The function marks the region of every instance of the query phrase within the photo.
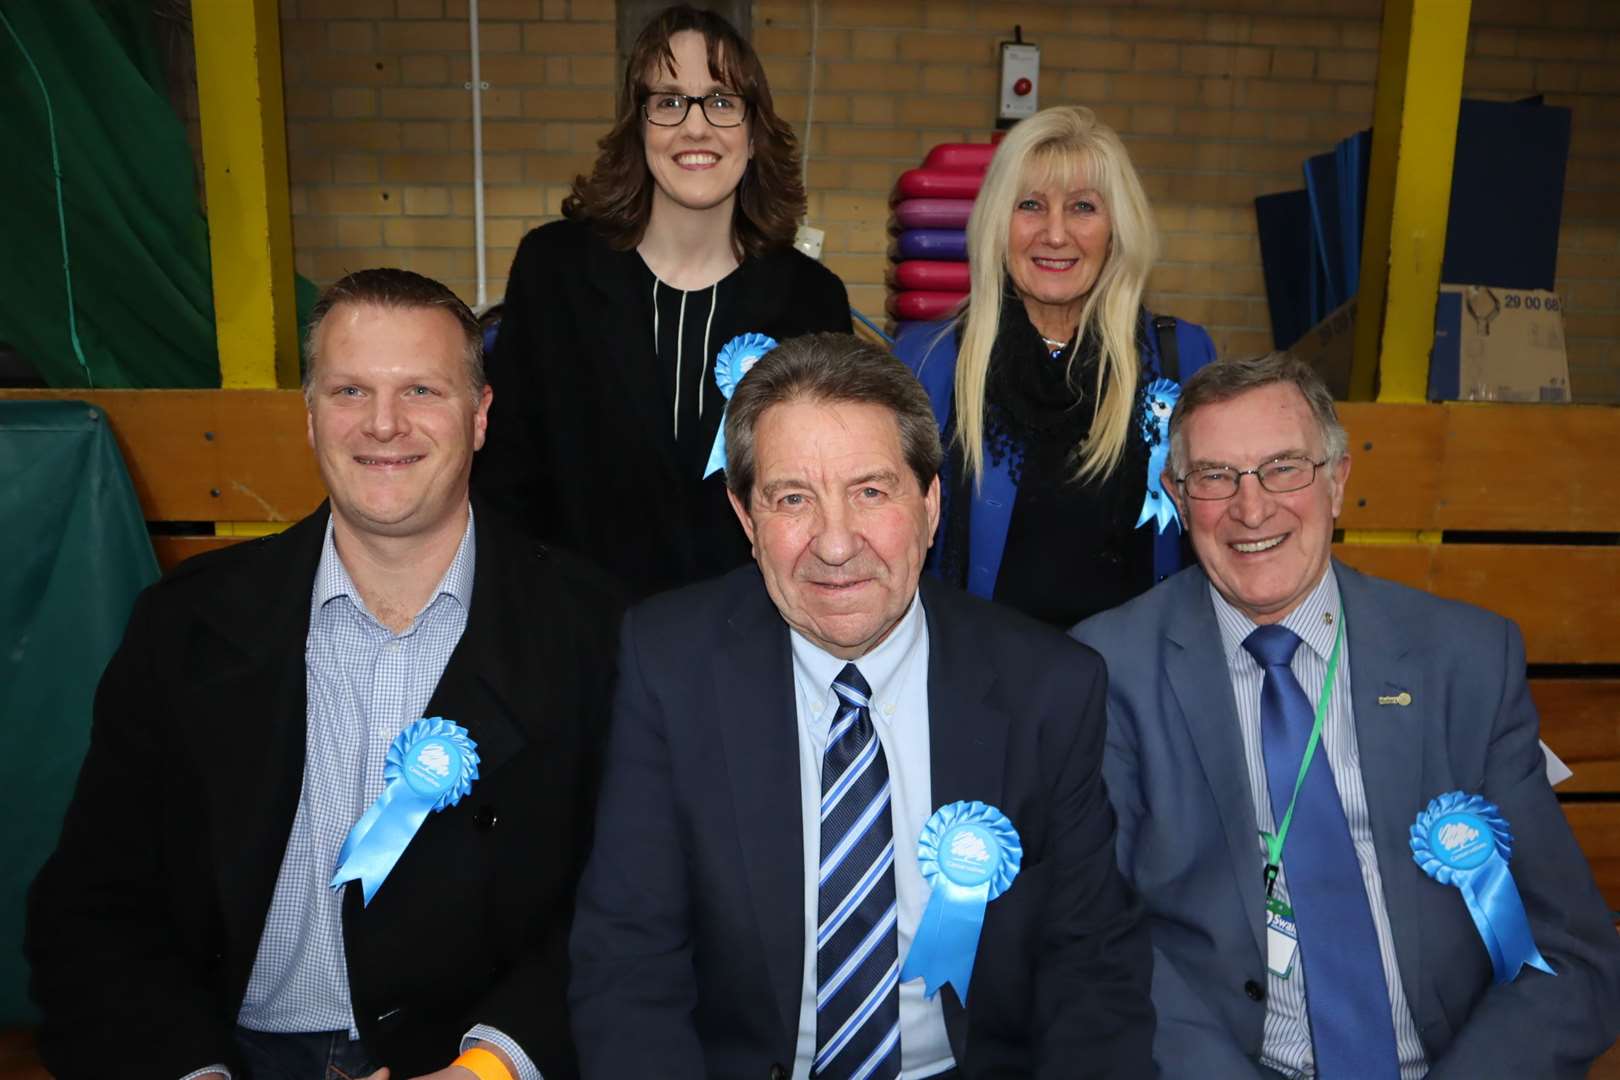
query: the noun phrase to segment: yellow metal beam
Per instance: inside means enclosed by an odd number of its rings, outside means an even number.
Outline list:
[[[195,0],[192,12],[212,267],[214,305],[222,387],[229,389],[293,387],[299,383],[298,335],[293,290],[293,264],[277,0]]]
[[[1470,6],[1470,0],[1385,0],[1373,123],[1373,137],[1363,240],[1351,398],[1384,402],[1425,401],[1437,292],[1444,249]]]

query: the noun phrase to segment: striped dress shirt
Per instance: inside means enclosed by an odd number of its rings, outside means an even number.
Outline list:
[[[1402,1080],[1421,1080],[1429,1067],[1405,995],[1383,892],[1362,777],[1351,696],[1351,658],[1348,638],[1343,646],[1317,753],[1326,755],[1344,809],[1376,931],[1394,1027]],[[1270,833],[1274,827],[1261,734],[1261,693],[1265,672],[1241,644],[1257,625],[1226,601],[1211,585],[1210,595],[1218,621],[1242,735],[1254,812],[1259,830]],[[1316,1076],[1306,1003],[1308,942],[1302,942],[1292,975],[1285,979],[1269,972],[1261,1063],[1286,1075],[1301,1078]],[[1281,623],[1303,639],[1290,664],[1292,672],[1314,707],[1318,703],[1335,639],[1343,619],[1336,578],[1330,567],[1314,590]],[[1274,894],[1287,903],[1287,847]],[[1267,859],[1264,842],[1257,834],[1253,872],[1259,877]]]

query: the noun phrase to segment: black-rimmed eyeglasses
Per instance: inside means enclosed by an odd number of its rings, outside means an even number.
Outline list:
[[[1231,499],[1237,494],[1243,475],[1253,475],[1264,490],[1273,494],[1283,494],[1303,489],[1313,484],[1317,470],[1329,460],[1315,461],[1300,457],[1284,457],[1267,462],[1255,468],[1240,470],[1229,467],[1208,467],[1195,469],[1176,479],[1190,499],[1215,501]]]
[[[735,127],[743,123],[747,114],[747,101],[739,94],[713,93],[706,95],[688,95],[673,93],[651,93],[643,99],[642,110],[647,120],[654,125],[671,127],[683,124],[693,104],[698,105],[709,124],[721,128]]]

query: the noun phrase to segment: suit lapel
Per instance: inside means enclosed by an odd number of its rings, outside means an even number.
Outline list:
[[[1422,955],[1418,913],[1418,873],[1410,855],[1409,828],[1430,795],[1422,790],[1425,733],[1433,718],[1411,644],[1400,623],[1378,605],[1365,578],[1354,570],[1334,564],[1347,628],[1353,711],[1360,765],[1384,896],[1407,999],[1421,1030],[1425,1018],[1417,1012],[1427,1004],[1418,992],[1424,983],[1419,968]],[[1410,694],[1409,705],[1379,704],[1379,700],[1404,693]]]
[[[1252,930],[1256,949],[1263,953],[1263,890],[1258,833],[1241,732],[1219,626],[1207,593],[1207,579],[1201,571],[1188,571],[1171,580],[1182,594],[1168,606],[1175,618],[1166,631],[1165,672],[1212,791],[1245,917]]]
[[[529,713],[540,716],[555,715],[555,703],[548,679],[525,679],[525,673],[553,670],[535,651],[536,644],[516,614],[528,610],[521,601],[513,602],[515,586],[507,572],[517,560],[537,557],[511,542],[489,513],[475,532],[476,551],[473,590],[466,625],[425,710],[424,716],[442,716],[467,728],[478,749],[480,778],[493,774],[527,742],[512,703],[520,701]]]
[[[196,613],[201,626],[195,657],[204,669],[192,689],[193,713],[181,719],[203,768],[202,794],[211,826],[217,891],[229,941],[246,944],[244,961],[251,963],[299,799],[304,764],[306,717],[305,650],[313,579],[325,533],[327,513],[324,507],[280,536],[263,540],[256,558],[245,560]]]
[[[960,801],[980,801],[999,807],[1003,797],[1007,717],[988,700],[995,680],[990,668],[978,660],[970,626],[959,611],[960,597],[931,577],[922,579],[922,593],[929,645],[928,692],[932,807],[937,808]],[[896,838],[897,846],[916,843],[916,838]]]
[[[728,621],[728,636],[711,660],[710,700],[724,707],[705,711],[709,722],[717,728],[731,790],[744,871],[761,936],[783,1033],[796,1039],[804,974],[804,853],[796,705],[788,631],[766,593],[756,570],[736,571],[739,599]]]

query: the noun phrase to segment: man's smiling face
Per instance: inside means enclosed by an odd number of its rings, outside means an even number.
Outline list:
[[[732,495],[732,502],[752,545],[769,594],[787,623],[819,647],[845,659],[856,659],[878,644],[904,615],[912,601],[939,515],[939,484],[936,476],[924,491],[904,456],[897,419],[888,408],[874,404],[796,400],[770,406],[760,415],[755,432],[756,477],[748,506]]]
[[[1330,562],[1334,522],[1340,511],[1350,463],[1346,456],[1319,468],[1312,485],[1279,495],[1263,490],[1256,476],[1241,476],[1237,494],[1229,500],[1191,500],[1167,472],[1164,486],[1174,495],[1201,564],[1221,595],[1259,625],[1281,621],[1321,580]],[[1188,469],[1215,467],[1250,469],[1287,456],[1319,461],[1326,456],[1323,433],[1302,393],[1290,383],[1274,383],[1195,409],[1180,426]]]

